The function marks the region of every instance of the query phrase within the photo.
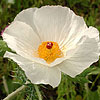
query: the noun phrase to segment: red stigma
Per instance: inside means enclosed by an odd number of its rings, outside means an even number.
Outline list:
[[[49,49],[51,49],[53,45],[53,43],[51,42],[47,42],[46,48],[47,47]]]

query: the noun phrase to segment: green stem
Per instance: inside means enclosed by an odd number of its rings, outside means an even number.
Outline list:
[[[88,83],[85,83],[85,87],[86,93],[83,99],[83,100],[87,100],[86,99],[88,96],[89,88],[88,87]],[[88,76],[86,76],[86,79],[88,79]]]
[[[92,85],[90,89],[92,89],[94,86],[97,80],[100,76],[100,73],[99,73],[96,78],[92,83]],[[86,88],[87,93],[88,91],[89,90],[87,85],[85,86]],[[83,99],[84,100],[86,99],[87,96],[88,98],[87,94],[86,94]],[[86,82],[86,84],[87,84],[87,83]]]
[[[100,73],[99,73],[96,78],[93,82],[91,88],[90,88],[91,90],[94,86],[97,80],[100,76]]]
[[[11,100],[11,98],[15,96],[22,90],[27,86],[24,85],[20,87],[16,90],[10,94],[5,98],[2,100]]]
[[[34,85],[36,91],[38,96],[39,100],[42,100],[42,96],[37,85]]]
[[[9,92],[9,91],[7,83],[5,76],[2,77],[5,90],[8,96]]]

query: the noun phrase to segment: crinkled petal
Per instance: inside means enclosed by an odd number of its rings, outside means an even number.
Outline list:
[[[72,22],[70,20],[71,18],[73,13],[71,12],[69,8],[65,7],[57,6],[45,6],[40,8],[34,12],[34,23],[42,40],[43,41],[56,41],[56,43],[59,39],[61,34],[61,32],[63,28],[67,21],[68,25],[70,25],[68,24]]]
[[[73,13],[75,12],[70,11],[72,16],[69,21],[71,22],[69,23],[68,24],[66,20],[66,23],[61,33],[61,36],[58,43],[59,43],[60,47],[61,48],[65,46],[69,47],[67,46],[74,44],[75,45],[80,39],[84,34],[83,34],[85,29],[87,29],[87,27],[83,18],[83,17],[78,16]],[[70,17],[69,15],[68,17]]]
[[[33,46],[35,47],[33,48],[37,48],[40,43],[40,39],[39,38],[32,28],[27,24],[23,22],[17,21],[12,22],[5,30],[4,33],[8,34],[9,35],[13,36],[23,41],[24,43],[24,41]]]
[[[34,12],[39,8],[29,8],[27,9],[26,9],[22,11],[18,14],[17,15],[14,20],[15,21],[20,21],[25,23],[31,26],[35,32],[36,34],[37,32],[37,30],[34,24],[34,19],[33,21]]]
[[[65,49],[65,55],[68,54],[66,53],[70,51],[68,50],[73,50],[82,39],[83,38],[87,36],[90,38],[94,38],[97,42],[98,44],[99,40],[99,31],[94,27],[90,26],[89,28],[85,28],[83,32],[79,32],[82,34],[77,34],[76,37],[74,35],[73,38],[71,41],[67,41],[69,42],[64,45]],[[62,45],[60,48],[63,49]],[[78,36],[77,37],[77,35],[78,35]],[[64,52],[64,51],[63,50],[63,52]]]
[[[37,35],[30,26],[22,22],[16,21],[14,22],[9,26],[8,26],[4,32],[3,37],[4,41],[6,41],[8,45],[11,49],[15,51],[20,55],[24,57],[25,55],[29,55],[29,56],[33,57],[37,50],[39,45],[40,45],[41,42],[40,41],[39,37]]]
[[[14,20],[15,21],[20,21],[25,23],[31,26],[35,25],[34,24],[32,20],[33,20],[33,16],[36,9],[39,9],[37,8],[30,8],[26,9],[22,11],[18,14],[17,15]]]
[[[71,50],[71,53],[69,52],[70,53],[70,57],[60,64],[58,66],[61,71],[71,76],[72,77],[74,77],[79,74],[84,70],[90,66],[92,64],[97,61],[98,61],[99,57],[99,52],[98,45],[95,39],[91,38],[87,38],[89,37],[85,38],[82,42],[79,43],[75,49],[74,48],[72,52]],[[72,56],[71,54],[72,53]]]
[[[57,87],[59,84],[61,80],[61,73],[58,69],[57,67],[51,67],[45,66],[41,64],[35,63],[18,55],[8,52],[6,52],[4,56],[5,57],[7,57],[13,59],[25,72],[26,76],[30,79],[32,83],[37,84],[49,84],[53,87]]]
[[[98,43],[99,39],[99,31],[94,27],[91,26],[85,30],[84,34],[88,36],[90,38],[95,38],[97,41]]]
[[[43,64],[34,63],[34,64],[30,66],[30,72],[26,72],[27,77],[34,83],[37,84],[41,84],[41,83],[45,84],[49,84],[53,87],[57,87],[59,84],[61,80],[61,73],[58,69],[57,67],[50,67],[42,65]],[[33,78],[34,76],[34,80]]]
[[[98,43],[99,51],[99,57],[100,55],[100,42]]]

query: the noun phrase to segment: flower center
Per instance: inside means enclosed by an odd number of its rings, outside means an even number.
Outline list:
[[[41,42],[43,43],[40,45],[39,44],[38,53],[39,57],[43,59],[49,64],[54,61],[54,60],[63,56],[63,54],[59,47],[58,43],[49,41],[45,42]]]

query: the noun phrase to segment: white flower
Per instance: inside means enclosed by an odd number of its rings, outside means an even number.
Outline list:
[[[85,23],[84,19],[81,17],[76,15],[73,11],[66,7],[56,6],[43,6],[45,7],[37,8],[31,8],[24,10],[17,15],[12,23],[6,29],[3,34],[3,38],[5,42],[6,41],[8,45],[12,50],[16,51],[17,54],[9,53],[11,52],[6,52],[4,56],[12,59],[16,62],[17,62],[20,67],[25,71],[26,76],[30,79],[32,83],[37,84],[49,84],[54,87],[58,86],[61,80],[61,72],[62,72],[73,77],[74,77],[79,74],[88,67],[99,59],[99,33],[97,29],[91,26],[88,28]]]

